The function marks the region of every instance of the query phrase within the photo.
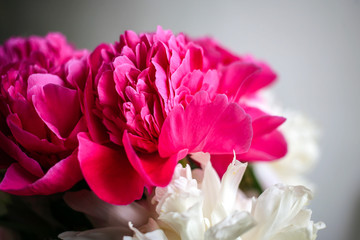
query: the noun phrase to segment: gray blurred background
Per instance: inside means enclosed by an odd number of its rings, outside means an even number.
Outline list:
[[[313,210],[313,219],[325,221],[328,229],[320,231],[318,240],[349,240],[360,239],[360,142],[359,138],[360,96],[360,2],[356,0],[306,0],[292,1],[288,0],[238,1],[154,1],[147,0],[137,1],[22,1],[0,1],[0,42],[13,35],[27,36],[32,34],[43,35],[50,31],[60,31],[78,47],[93,49],[99,42],[114,42],[124,30],[129,29],[137,31],[154,31],[157,25],[161,25],[166,29],[172,29],[175,33],[183,31],[192,36],[210,35],[216,38],[224,45],[239,53],[250,53],[269,62],[279,75],[279,80],[274,89],[279,101],[286,107],[300,110],[315,120],[322,129],[322,152],[321,161],[308,177],[317,184],[317,192],[310,206]]]

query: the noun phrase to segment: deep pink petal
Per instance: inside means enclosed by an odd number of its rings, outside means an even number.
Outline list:
[[[86,133],[78,133],[79,145],[79,159],[82,172],[86,181],[98,197],[107,202],[114,204],[128,204],[137,199],[140,199],[142,195],[144,187],[144,182],[141,177],[134,169],[129,162],[123,149],[119,149],[115,150],[105,146],[92,142]]]
[[[260,136],[254,138],[252,142],[251,147],[248,152],[238,155],[238,160],[253,161],[268,161],[281,158],[287,153],[287,143],[283,135],[277,130],[270,133]]]
[[[29,151],[32,151],[44,153],[57,153],[65,150],[64,146],[58,145],[56,145],[50,142],[46,139],[40,139],[36,136],[29,132],[23,130],[21,124],[20,120],[16,114],[12,114],[7,117],[7,122],[13,136],[22,147]]]
[[[218,174],[221,179],[222,177],[226,171],[229,165],[232,161],[234,157],[234,154],[212,154],[210,158],[213,168],[215,169]]]
[[[242,90],[242,94],[251,94],[265,87],[266,87],[275,81],[277,77],[276,73],[265,63],[263,62],[254,60],[252,57],[249,56],[244,59],[246,62],[253,63],[260,67],[262,69],[261,70],[253,75],[250,80],[245,83]]]
[[[20,195],[47,195],[68,190],[77,182],[82,179],[82,176],[77,158],[77,151],[74,151],[70,156],[60,161],[51,168],[48,171],[43,177],[39,178],[34,176],[28,172],[18,164],[12,164],[7,171],[3,180],[0,185],[0,190],[10,193]]]
[[[13,163],[7,170],[5,175],[1,183],[0,184],[0,190],[6,192],[14,194],[19,194],[19,189],[22,190],[22,194],[25,195],[31,195],[32,192],[28,189],[28,186],[32,184],[32,183],[38,179],[34,176],[28,172],[17,163]]]
[[[71,89],[63,87],[58,85],[52,84],[45,85],[40,93],[33,95],[33,100],[34,106],[38,114],[52,131],[60,138],[64,138],[68,137],[80,118],[81,114],[80,104],[76,90]]]
[[[113,106],[117,104],[117,96],[118,96],[115,89],[115,85],[113,77],[113,73],[110,71],[105,71],[100,77],[97,89],[98,94],[99,98],[100,104],[105,105]]]
[[[8,155],[16,161],[25,169],[33,175],[38,177],[42,177],[44,174],[42,169],[38,162],[33,159],[29,157],[22,151],[18,145],[17,145],[7,137],[1,132],[0,133],[0,148]]]
[[[147,186],[159,186],[163,187],[167,185],[170,181],[172,177],[176,164],[177,166],[178,161],[185,157],[187,153],[187,149],[181,151],[175,154],[168,158],[161,158],[157,152],[150,154],[137,153],[132,146],[128,134],[125,130],[123,137],[123,142],[126,153],[130,162],[139,174],[144,180]]]
[[[17,114],[21,121],[22,127],[25,130],[35,135],[41,139],[46,137],[46,126],[36,112],[31,103],[30,103],[24,99],[18,99],[13,101],[11,108],[13,112]]]
[[[261,71],[259,67],[253,64],[241,62],[240,60],[229,65],[222,68],[223,75],[220,81],[219,86],[218,93],[223,93],[227,95],[231,100],[237,101],[241,95],[244,84],[253,78],[251,78],[256,72]]]
[[[254,120],[252,124],[253,128],[253,134],[254,134],[253,138],[267,134],[273,131],[283,123],[284,123],[286,119],[284,117],[267,115]]]
[[[251,142],[252,132],[250,115],[249,117],[237,103],[228,103],[226,95],[218,95],[212,103],[207,93],[201,90],[184,110],[181,106],[178,106],[169,114],[162,127],[159,139],[159,150],[160,156],[165,157],[170,156],[184,149],[189,149],[189,152],[197,152],[202,151],[215,154],[230,153],[234,150],[238,153],[242,153],[248,150]]]
[[[66,73],[66,78],[69,83],[75,88],[83,90],[85,85],[86,75],[87,66],[85,61],[76,59],[71,59],[71,60],[67,62],[65,67]]]
[[[89,131],[89,133],[91,137],[95,142],[100,143],[107,141],[109,138],[108,134],[106,129],[99,118],[95,116],[94,112],[95,106],[95,99],[93,86],[93,82],[89,78],[85,85],[84,104],[84,110],[85,110],[84,114],[87,124]],[[96,62],[94,59],[94,64],[96,64]]]

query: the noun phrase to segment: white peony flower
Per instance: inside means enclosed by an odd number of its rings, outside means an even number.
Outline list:
[[[245,232],[253,226],[253,221],[249,212],[239,210],[237,204],[237,199],[239,190],[238,187],[247,165],[240,162],[234,159],[228,168],[221,181],[210,162],[210,155],[206,154],[203,163],[205,163],[202,182],[198,183],[192,176],[191,170],[188,165],[184,168],[180,164],[176,167],[173,179],[167,187],[163,188],[156,188],[155,194],[153,201],[158,202],[156,210],[159,215],[158,220],[162,223],[167,225],[178,235],[179,239],[185,240],[196,239],[217,239],[230,240],[235,239]],[[148,239],[145,233],[140,237],[139,232],[135,232],[136,236],[132,239]]]
[[[179,239],[183,240],[192,239],[200,240],[204,239],[217,240],[283,240],[287,239],[306,240],[316,239],[317,231],[325,227],[323,223],[314,223],[310,220],[311,210],[304,208],[312,197],[311,191],[305,187],[297,186],[276,185],[269,188],[256,199],[245,199],[239,192],[238,187],[247,164],[243,164],[234,159],[228,168],[221,181],[212,166],[207,155],[201,155],[201,162],[204,166],[203,174],[199,174],[198,170],[194,171],[198,177],[203,175],[202,181],[194,182],[189,165],[184,168],[179,164],[176,168],[174,177],[169,186],[157,189],[153,200],[159,202],[157,208],[159,228],[151,232],[142,233],[131,226],[135,233],[135,237],[127,237],[123,240],[132,240]],[[154,234],[152,238],[149,233]],[[250,204],[250,210],[247,209]]]

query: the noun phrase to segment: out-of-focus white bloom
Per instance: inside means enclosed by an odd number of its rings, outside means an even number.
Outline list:
[[[314,165],[317,161],[319,157],[318,140],[319,131],[317,127],[308,119],[303,115],[297,112],[288,112],[283,114],[288,120],[280,127],[280,131],[284,134],[288,144],[288,152],[286,156],[281,159],[275,161],[264,163],[256,163],[254,168],[256,176],[264,188],[271,186],[277,183],[283,183],[291,185],[304,185],[313,189],[312,184],[308,182],[304,176]]]
[[[277,183],[284,183],[290,185],[303,185],[308,187],[313,190],[313,185],[303,176],[313,168],[319,157],[319,148],[318,144],[319,132],[319,128],[313,122],[300,112],[285,110],[281,108],[270,91],[262,91],[254,98],[248,100],[249,104],[259,108],[266,112],[275,115],[284,116],[286,119],[285,123],[280,126],[279,130],[283,133],[288,145],[288,151],[285,157],[275,161],[267,162],[259,162],[254,164],[254,170],[257,178],[264,189],[265,189]]]

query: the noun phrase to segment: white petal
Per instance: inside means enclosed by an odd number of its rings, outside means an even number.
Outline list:
[[[220,198],[223,205],[227,213],[228,214],[229,214],[233,211],[236,199],[238,193],[239,185],[247,166],[247,163],[241,163],[240,161],[236,160],[234,155],[234,159],[233,162],[229,165],[227,170],[223,176],[222,180],[221,181]]]
[[[242,163],[238,161],[234,158],[233,162],[230,164],[221,181],[220,191],[218,192],[217,203],[212,213],[211,218],[211,222],[213,225],[217,223],[233,212],[236,208],[236,201],[239,189],[239,185],[244,173],[248,163]]]
[[[131,222],[129,222],[129,228],[134,231],[135,235],[136,236],[132,237],[127,236],[122,239],[125,240],[168,240],[163,231],[160,229],[155,230],[144,234],[139,231],[138,229],[134,228]]]
[[[182,213],[173,211],[174,212],[169,212],[160,214],[159,219],[167,224],[173,228],[180,236],[182,240],[191,240],[195,239],[199,240],[203,239],[205,228],[203,220],[202,207],[202,202],[200,201],[191,207],[186,211]]]
[[[210,160],[206,166],[205,165],[204,176],[201,188],[204,198],[203,213],[205,218],[211,219],[211,215],[219,200],[219,194],[221,185],[219,176],[218,175],[215,170],[212,166]],[[226,216],[223,211],[222,211],[218,213],[219,215],[217,218],[223,219]]]
[[[248,212],[244,212],[235,211],[230,215],[220,222],[206,231],[205,235],[205,239],[208,240],[232,240],[237,238],[252,227],[254,226],[254,222],[251,216]]]
[[[312,211],[303,209],[312,197],[312,194],[310,190],[302,186],[287,186],[278,184],[264,191],[254,203],[252,210],[252,215],[257,223],[255,227],[241,237],[245,240],[265,240],[292,239],[311,240],[316,238],[316,233],[319,225],[313,223],[310,219]]]

